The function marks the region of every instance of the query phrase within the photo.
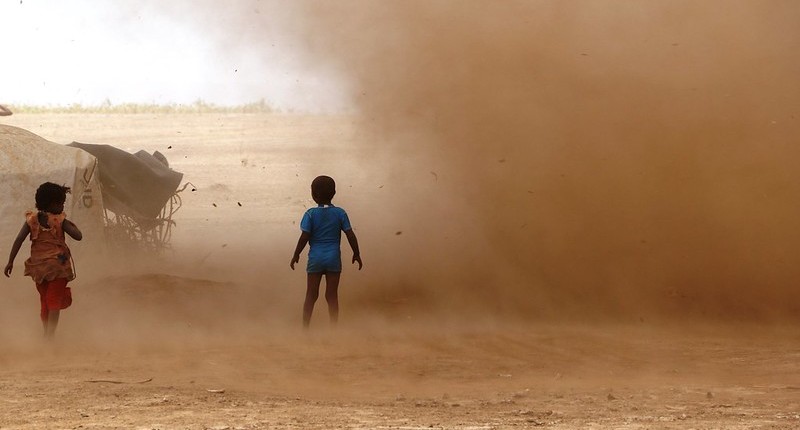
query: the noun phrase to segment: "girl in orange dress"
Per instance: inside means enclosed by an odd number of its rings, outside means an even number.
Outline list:
[[[41,307],[41,319],[43,324],[45,337],[52,338],[56,329],[61,309],[67,308],[72,302],[71,291],[66,284],[75,278],[70,251],[65,241],[65,233],[79,242],[82,238],[82,233],[74,223],[68,220],[63,212],[66,196],[71,188],[47,182],[37,189],[35,197],[38,212],[26,212],[26,220],[13,244],[7,265],[4,271],[5,276],[9,277],[13,269],[13,262],[24,240],[30,235],[31,243],[31,257],[25,261],[24,275],[31,276],[40,295]]]

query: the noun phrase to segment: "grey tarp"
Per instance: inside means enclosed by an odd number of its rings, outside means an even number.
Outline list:
[[[183,177],[183,174],[170,169],[161,155],[157,151],[154,155],[143,151],[132,154],[109,145],[73,142],[69,145],[83,150],[93,155],[98,161],[99,178],[102,188],[103,200],[106,208],[114,213],[127,215],[137,219],[153,219],[159,216],[163,208],[176,191]]]

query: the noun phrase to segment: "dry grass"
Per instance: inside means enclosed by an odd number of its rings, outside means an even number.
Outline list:
[[[145,113],[184,113],[188,114],[207,113],[271,113],[279,111],[262,99],[257,102],[232,106],[216,105],[199,99],[190,104],[173,103],[169,104],[141,104],[133,103],[113,104],[108,100],[102,104],[85,106],[81,104],[61,105],[6,105],[12,112],[30,114],[65,113],[107,113],[122,114]]]

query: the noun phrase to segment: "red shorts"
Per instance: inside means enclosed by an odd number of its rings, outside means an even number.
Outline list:
[[[65,309],[70,306],[72,302],[71,289],[67,286],[68,280],[64,278],[60,278],[49,281],[45,281],[37,285],[37,289],[40,293],[41,309],[42,318],[46,318],[49,311]]]

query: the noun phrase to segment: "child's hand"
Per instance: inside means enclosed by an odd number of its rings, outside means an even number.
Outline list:
[[[4,273],[6,277],[10,277],[11,272],[12,273],[13,268],[13,264],[14,263],[10,262],[5,266]]]
[[[357,261],[359,266],[358,269],[361,270],[363,266],[362,259],[361,261],[360,255],[354,255],[352,260],[352,264],[355,264]]]
[[[290,266],[292,270],[295,270],[294,265],[299,262],[299,255],[295,255],[292,258],[291,262],[290,260]]]

